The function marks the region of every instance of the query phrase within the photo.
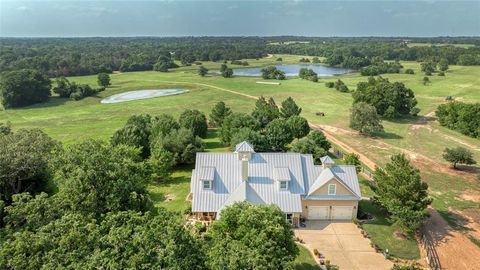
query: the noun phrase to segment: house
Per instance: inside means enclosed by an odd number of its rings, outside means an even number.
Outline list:
[[[298,225],[300,218],[315,220],[350,220],[356,216],[361,195],[355,166],[347,165],[335,165],[334,161],[328,156],[322,157],[322,166],[314,165],[312,155],[295,153],[256,153],[252,145],[245,141],[238,144],[234,153],[197,153],[195,167],[192,172],[191,183],[192,213],[200,217],[208,217],[214,219],[220,216],[222,209],[239,201],[246,201],[255,205],[264,204],[275,204],[286,214],[286,218]]]

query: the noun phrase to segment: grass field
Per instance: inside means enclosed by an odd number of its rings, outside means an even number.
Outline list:
[[[301,245],[297,245],[300,251],[299,255],[294,262],[294,266],[293,269],[296,270],[319,270],[321,269],[315,261],[308,249],[304,247]]]
[[[434,200],[433,206],[454,225],[455,219],[450,210],[472,209],[480,212],[480,202],[474,198],[480,194],[480,182],[473,172],[457,172],[448,168],[448,164],[442,160],[442,152],[445,147],[463,146],[471,149],[474,153],[475,159],[480,162],[480,140],[468,137],[440,126],[436,122],[425,116],[431,116],[438,105],[444,102],[445,97],[449,95],[466,102],[480,102],[480,67],[451,66],[445,77],[431,76],[429,85],[423,85],[419,62],[403,62],[404,68],[412,68],[416,74],[386,74],[382,76],[394,81],[402,81],[415,92],[421,112],[419,117],[412,117],[396,121],[384,121],[385,133],[378,138],[367,138],[359,135],[348,128],[349,111],[352,101],[351,94],[339,92],[325,87],[324,83],[339,78],[321,78],[319,83],[293,78],[281,82],[281,85],[262,85],[254,83],[260,78],[236,77],[228,79],[211,75],[202,78],[196,74],[197,66],[183,67],[164,73],[150,71],[146,72],[116,73],[111,75],[113,85],[96,97],[90,97],[80,101],[75,101],[53,97],[49,102],[25,108],[0,111],[0,122],[10,121],[14,129],[25,128],[41,128],[54,138],[66,144],[70,144],[88,138],[108,139],[116,129],[122,126],[131,115],[146,113],[153,115],[167,113],[177,116],[185,109],[195,108],[208,113],[216,102],[223,101],[235,111],[250,112],[254,105],[254,99],[248,96],[273,96],[278,104],[290,95],[303,108],[302,115],[313,123],[323,125],[339,139],[380,165],[386,164],[390,155],[401,152],[406,153],[415,165],[421,170],[422,178],[429,184]],[[165,207],[176,211],[188,192],[188,181],[191,168],[182,168],[175,172],[171,183],[159,183],[151,187],[152,195]],[[130,90],[149,89],[153,88],[181,88],[190,90],[185,94],[113,104],[101,104],[100,100],[104,97]],[[275,55],[270,58],[247,60],[251,66],[262,66],[279,63],[274,60],[279,56],[284,59],[283,63],[297,63],[302,56]],[[339,77],[353,90],[357,83],[368,79],[355,73]],[[70,77],[69,80],[96,85],[96,76]],[[213,136],[207,143],[212,151],[226,150]],[[208,69],[218,69],[222,63],[205,62]],[[326,117],[314,116],[317,111],[326,112]],[[463,196],[472,193],[476,196]],[[241,66],[229,65],[235,68]]]

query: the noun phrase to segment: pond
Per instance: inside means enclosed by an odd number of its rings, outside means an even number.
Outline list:
[[[117,103],[135,100],[154,98],[159,97],[172,95],[181,94],[187,92],[187,90],[179,89],[149,89],[145,90],[140,90],[124,92],[119,94],[113,95],[101,100],[101,103],[107,104],[108,103]]]
[[[300,69],[303,68],[311,69],[316,72],[319,77],[328,77],[346,74],[356,71],[351,69],[318,65],[309,65],[291,64],[289,65],[276,65],[276,68],[284,72],[287,77],[294,77],[298,76]],[[261,68],[241,68],[239,69],[234,69],[234,75],[241,76],[252,76],[261,77]],[[210,73],[217,74],[221,73],[217,70]]]

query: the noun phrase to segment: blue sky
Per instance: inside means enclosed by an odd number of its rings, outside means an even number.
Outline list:
[[[417,0],[403,1],[384,0],[380,1],[238,1],[112,1],[75,1],[71,0],[55,1],[24,1],[0,0],[0,36],[28,37],[75,36],[203,36],[207,35],[224,36],[240,35],[249,36],[282,35],[334,36],[445,36],[480,35],[480,0],[472,1],[440,1],[436,0],[424,1]]]

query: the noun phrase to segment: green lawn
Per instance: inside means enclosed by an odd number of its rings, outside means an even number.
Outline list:
[[[399,230],[399,228],[389,222],[386,218],[385,214],[383,213],[374,205],[370,201],[362,200],[359,207],[365,212],[369,213],[375,216],[375,220],[367,223],[362,226],[364,230],[368,233],[373,243],[378,245],[382,250],[388,249],[392,256],[404,259],[418,259],[420,255],[416,240],[414,239],[399,239],[394,236],[395,231]]]
[[[302,246],[297,244],[298,247],[300,252],[294,263],[294,270],[319,270],[321,269],[312,256],[308,249]]]

